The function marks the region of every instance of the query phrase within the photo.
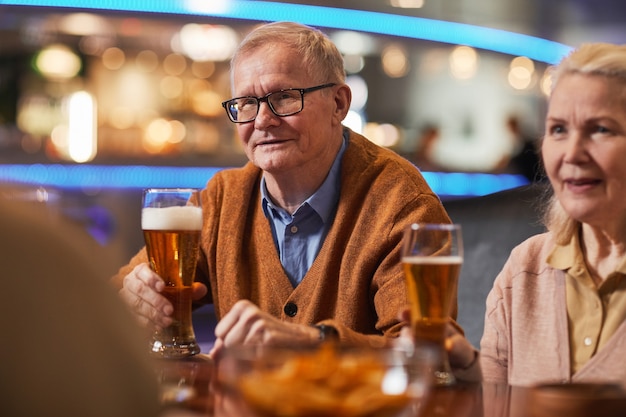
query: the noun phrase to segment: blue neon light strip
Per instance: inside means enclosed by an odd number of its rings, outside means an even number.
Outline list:
[[[64,189],[108,189],[162,187],[190,187],[201,188],[205,186],[207,181],[222,168],[210,167],[183,167],[117,166],[87,165],[34,164],[30,165],[25,164],[21,165],[0,165],[0,182],[16,183]]]
[[[479,26],[385,13],[297,4],[242,0],[196,0],[192,1],[176,0],[0,0],[0,5],[34,6],[157,13],[204,16],[262,21],[272,21],[289,20],[315,26],[360,31],[453,44],[460,44],[517,56],[525,56],[534,60],[551,64],[555,64],[571,51],[572,47],[544,39],[522,34]],[[203,9],[194,9],[191,4],[199,4]]]
[[[161,187],[186,187],[203,188],[211,177],[222,168],[218,167],[179,167],[123,166],[39,164],[0,165],[0,182],[65,189],[80,189],[87,190]],[[458,173],[424,172],[424,177],[435,193],[441,196],[476,196],[489,194],[527,184],[527,180],[523,176],[503,174],[499,175],[480,173]]]

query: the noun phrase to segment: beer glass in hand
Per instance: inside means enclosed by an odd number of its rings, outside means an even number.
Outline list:
[[[192,323],[192,285],[195,276],[202,222],[202,215],[197,189],[146,189],[143,195],[142,218],[142,226],[150,267],[166,282],[163,294],[172,304],[174,308],[172,325],[154,332],[150,350],[158,356],[169,358],[179,358],[200,353],[200,348],[196,341]]]
[[[412,224],[405,232],[403,244],[402,261],[405,274],[410,310],[411,331],[416,344],[431,344],[440,352],[440,360],[435,372],[435,384],[440,385],[449,385],[455,382],[444,345],[447,325],[453,304],[456,300],[458,279],[463,255],[461,229],[460,225],[442,224]]]

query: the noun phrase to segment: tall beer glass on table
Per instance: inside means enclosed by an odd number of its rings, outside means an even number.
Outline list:
[[[200,348],[196,341],[192,323],[192,286],[195,276],[202,224],[202,211],[200,206],[198,190],[192,189],[162,189],[152,188],[144,191],[142,210],[142,228],[150,267],[163,279],[165,286],[163,294],[174,306],[173,323],[167,327],[154,332],[150,346],[152,353],[163,358],[180,358],[200,353]]]
[[[452,385],[455,379],[450,367],[445,347],[446,327],[450,320],[450,315],[457,296],[458,279],[463,257],[462,237],[460,225],[450,224],[413,224],[405,231],[403,245],[402,260],[406,281],[410,310],[411,331],[416,344],[428,344],[434,346],[439,353],[440,359],[434,375],[436,385]]]

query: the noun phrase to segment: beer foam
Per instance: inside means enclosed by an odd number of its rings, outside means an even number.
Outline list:
[[[402,262],[408,264],[434,265],[451,264],[462,264],[463,260],[461,256],[406,256],[402,258]]]
[[[142,230],[201,230],[202,226],[202,208],[194,206],[174,206],[176,207],[154,208],[142,208]]]

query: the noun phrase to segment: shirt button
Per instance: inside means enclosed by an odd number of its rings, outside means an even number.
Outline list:
[[[294,234],[298,232],[298,227],[294,225],[295,226],[291,226],[290,230],[292,234]]]
[[[592,340],[591,337],[586,337],[583,342],[585,346],[590,346],[592,344]]]
[[[292,317],[294,317],[297,313],[298,308],[296,304],[289,302],[284,307],[284,312],[287,316]]]

